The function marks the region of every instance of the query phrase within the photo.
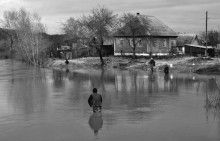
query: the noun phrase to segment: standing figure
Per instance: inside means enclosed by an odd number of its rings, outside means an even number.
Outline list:
[[[88,100],[88,104],[91,105],[89,106],[93,108],[93,112],[101,112],[102,106],[102,96],[101,95],[97,93],[97,89],[95,87],[93,90],[93,94],[91,94]]]
[[[70,64],[69,63],[68,59],[66,59],[65,62],[66,65]]]
[[[169,67],[166,63],[164,67],[164,72],[165,74],[169,74]]]
[[[150,68],[153,73],[154,70],[155,62],[153,58],[151,58],[148,64],[150,65]]]

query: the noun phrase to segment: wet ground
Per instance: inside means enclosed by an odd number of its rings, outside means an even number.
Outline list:
[[[161,73],[150,73],[145,71],[119,70],[79,70],[71,71],[67,70],[37,69],[15,61],[7,60],[0,60],[0,141],[43,141],[98,140],[113,141],[111,140],[130,141],[141,141],[145,140],[154,141],[195,141],[220,140],[220,115],[218,109],[206,109],[204,106],[207,95],[219,95],[219,90],[217,84],[220,77],[216,76],[199,75],[191,74],[170,74],[165,76]],[[101,114],[93,114],[87,102],[87,100],[94,87],[98,88],[98,92],[103,95],[103,109]]]

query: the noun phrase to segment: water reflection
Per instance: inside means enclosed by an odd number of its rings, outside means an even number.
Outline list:
[[[69,95],[70,99],[77,103],[84,98],[81,94],[84,93],[90,94],[93,87],[97,87],[99,91],[103,96],[103,108],[106,110],[128,110],[124,116],[130,120],[143,120],[148,119],[157,113],[158,102],[162,105],[166,103],[176,99],[174,95],[178,95],[178,89],[177,84],[178,80],[175,78],[169,80],[170,75],[163,77],[162,75],[155,73],[139,73],[136,71],[131,71],[109,70],[77,70],[72,72],[68,72],[68,75],[64,75],[65,73],[61,71],[55,70],[53,72],[54,84],[60,83],[66,86],[68,85],[64,83],[69,83]],[[108,118],[112,120],[108,124],[116,123],[110,118]],[[58,85],[54,85],[55,90]],[[113,117],[116,115],[111,115],[109,116]],[[169,96],[173,95],[172,97]]]
[[[18,118],[28,120],[32,119],[33,115],[37,113],[44,113],[45,111],[45,106],[47,102],[47,95],[48,93],[47,88],[47,84],[45,75],[45,71],[38,68],[33,68],[32,66],[26,65],[16,61],[10,60],[4,61],[6,60],[1,60],[0,63],[2,67],[0,69],[0,90],[1,88],[0,95],[0,99],[1,103],[0,108],[0,119],[1,121],[6,119],[7,116],[8,121],[14,119]],[[14,115],[10,118],[8,117],[12,115]]]
[[[64,86],[64,82],[65,74],[63,71],[57,70],[53,70],[53,78],[54,82],[53,80],[54,84],[54,87],[57,88],[62,88]]]
[[[29,119],[30,116],[37,112],[44,112],[45,110],[45,106],[47,99],[47,86],[45,80],[40,77],[35,77],[37,76],[30,78],[15,79],[11,79],[14,81],[11,81],[11,85],[10,89],[11,89],[10,93],[8,96],[8,102],[10,103],[14,110],[14,112],[24,113],[26,119]]]
[[[219,111],[213,111],[209,109],[205,112],[204,104],[207,93],[210,97],[220,93],[216,82],[217,76],[202,76],[194,74],[178,74],[172,73],[165,75],[162,73],[149,73],[141,71],[127,70],[106,70],[102,69],[92,70],[63,70],[36,71],[32,68],[19,64],[17,67],[16,63],[11,66],[7,63],[3,63],[0,69],[0,101],[0,120],[4,119],[9,121],[9,118],[3,118],[8,116],[15,117],[17,114],[23,122],[17,123],[16,120],[12,123],[7,122],[9,126],[1,126],[0,131],[6,132],[9,138],[0,136],[0,140],[9,140],[13,138],[23,140],[38,140],[34,137],[43,137],[39,139],[52,141],[54,138],[68,140],[78,137],[76,140],[91,140],[91,130],[103,140],[112,140],[116,138],[119,140],[169,140],[171,136],[173,140],[189,140],[199,140],[199,137],[204,137],[204,140],[211,140],[212,138],[220,139],[219,135],[220,125],[211,119],[214,117],[220,119]],[[103,97],[103,107],[102,114],[94,114],[90,115],[91,109],[86,102],[94,87],[98,87],[98,91]],[[8,129],[22,129],[19,127],[25,127],[23,132],[16,131],[11,133]],[[159,132],[161,136],[157,136]],[[42,116],[39,120],[39,115]]]
[[[206,79],[202,77],[198,77],[197,75],[190,76],[187,74],[168,74],[166,75],[154,73],[142,73],[135,71],[130,71],[110,70],[88,70],[90,71],[83,70],[79,70],[81,71],[68,72],[68,75],[62,75],[62,71],[54,71],[54,81],[60,81],[64,84],[64,79],[68,79],[72,83],[71,88],[74,92],[70,95],[75,102],[81,99],[80,93],[82,93],[82,89],[88,93],[90,93],[93,87],[98,87],[99,91],[103,96],[104,100],[104,108],[108,110],[117,109],[123,109],[130,110],[129,117],[135,119],[143,116],[135,116],[134,114],[130,114],[132,111],[141,113],[141,114],[145,113],[146,117],[153,114],[147,114],[154,108],[158,105],[158,101],[161,104],[173,101],[177,98],[175,96],[179,95],[180,91],[187,89],[192,91],[195,90],[197,94],[205,89]],[[209,79],[207,89],[211,91],[216,88],[213,88],[212,79]],[[55,84],[54,87],[58,87]]]
[[[88,124],[89,123],[90,128],[94,131],[94,135],[98,135],[99,130],[102,128],[103,124],[102,113],[100,112],[95,112],[97,113],[93,113],[90,117],[89,120]]]

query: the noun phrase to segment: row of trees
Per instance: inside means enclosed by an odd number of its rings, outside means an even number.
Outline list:
[[[26,10],[22,8],[18,10],[12,10],[6,11],[4,12],[4,16],[1,22],[4,28],[9,29],[11,29],[9,33],[11,37],[11,49],[10,47],[11,52],[16,52],[18,59],[20,59],[26,62],[38,66],[36,65],[41,65],[42,63],[46,58],[46,53],[45,51],[49,45],[48,41],[43,36],[46,30],[45,25],[41,23],[41,17],[36,13],[31,13]]]
[[[70,17],[66,22],[62,23],[62,29],[66,35],[73,39],[84,38],[88,39],[88,45],[96,49],[99,55],[102,66],[105,64],[102,53],[103,46],[105,41],[112,37],[112,34],[117,32],[119,34],[127,37],[128,42],[133,51],[133,57],[135,57],[135,51],[138,44],[142,40],[139,38],[135,38],[138,36],[149,36],[146,39],[150,40],[150,36],[146,35],[149,33],[149,21],[145,18],[136,14],[126,13],[119,17],[111,10],[107,8],[99,6],[99,7],[92,9],[90,14],[86,16],[85,15],[77,19]],[[49,56],[46,52],[50,44],[45,37],[46,27],[41,21],[41,17],[36,13],[31,13],[22,8],[18,10],[10,10],[4,12],[4,16],[1,22],[5,28],[12,30],[11,35],[11,50],[15,50],[19,57],[23,60],[34,65],[41,65]],[[217,31],[210,31],[208,34],[208,44],[215,45],[219,43],[220,33]],[[204,33],[201,34],[203,38],[204,37]]]
[[[96,49],[99,55],[102,65],[104,65],[104,62],[102,52],[102,48],[104,44],[104,40],[108,39],[111,35],[115,28],[116,19],[116,15],[113,14],[113,11],[103,7],[97,7],[99,8],[92,9],[91,14],[87,16],[83,16],[78,19],[71,17],[64,23],[62,24],[63,28],[62,29],[64,32],[66,34],[72,38],[84,38],[89,39],[88,42],[88,44]]]
[[[122,16],[118,18],[118,16],[113,13],[110,9],[103,7],[98,6],[100,7],[92,9],[91,14],[86,16],[83,16],[77,19],[70,17],[66,22],[62,24],[64,33],[68,35],[72,38],[85,38],[90,39],[88,44],[92,47],[96,48],[97,51],[99,55],[102,65],[106,64],[105,63],[102,56],[102,48],[105,40],[106,40],[112,37],[113,33],[116,33],[116,31],[121,35],[126,36],[128,41],[129,45],[133,51],[133,57],[135,57],[136,48],[139,42],[141,42],[140,38],[136,38],[137,36],[146,35],[145,33],[148,31],[148,27],[149,23],[146,19],[135,14],[127,13]],[[132,39],[131,43],[130,39]]]
[[[219,31],[217,30],[211,30],[207,32],[207,45],[215,47],[218,45],[216,44],[220,44],[220,29]],[[205,43],[206,39],[206,32],[204,31],[205,32],[201,32],[200,35],[202,39],[203,43]]]
[[[135,50],[137,45],[140,40],[136,41],[138,40],[134,37],[142,32],[141,28],[147,29],[147,21],[141,20],[141,21],[137,18],[136,14],[130,14],[132,13],[125,14],[119,19],[116,14],[113,13],[113,11],[107,8],[99,6],[100,7],[92,9],[90,14],[86,16],[85,15],[77,19],[70,17],[66,22],[62,24],[62,29],[66,35],[70,37],[71,39],[84,38],[88,39],[88,45],[96,49],[99,56],[102,65],[106,64],[104,63],[102,52],[104,41],[109,39],[116,30],[121,28],[127,24],[128,25],[125,30],[121,30],[119,34],[128,34],[127,31],[133,37],[130,46],[133,50],[135,57]],[[41,65],[42,63],[49,55],[47,57],[46,51],[50,45],[44,35],[46,31],[46,27],[41,21],[41,17],[36,13],[31,13],[23,8],[17,10],[10,10],[4,12],[4,16],[1,20],[3,27],[11,30],[10,34],[11,38],[11,50],[15,51],[22,60],[35,65]]]

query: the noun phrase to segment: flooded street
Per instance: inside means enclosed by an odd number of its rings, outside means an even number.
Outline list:
[[[145,140],[150,141],[220,141],[220,110],[216,109],[208,109],[204,108],[206,95],[211,95],[218,94],[219,90],[216,82],[220,77],[191,74],[171,74],[167,76],[159,72],[152,74],[148,72],[127,70],[80,70],[70,71],[66,70],[62,71],[49,69],[38,69],[15,61],[7,60],[0,60],[0,141],[80,141],[89,141],[93,140],[112,141],[141,141]],[[93,114],[87,102],[88,98],[94,87],[98,88],[98,93],[102,94],[103,100],[103,107],[102,114]]]

